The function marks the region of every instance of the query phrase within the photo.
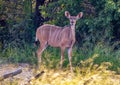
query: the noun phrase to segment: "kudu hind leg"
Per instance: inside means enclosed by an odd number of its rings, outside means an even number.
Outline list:
[[[40,64],[42,60],[41,61],[42,53],[46,48],[47,46],[47,42],[43,43],[41,43],[39,48],[37,52],[38,62],[38,64]]]

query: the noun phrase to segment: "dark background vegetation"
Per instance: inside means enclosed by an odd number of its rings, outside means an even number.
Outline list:
[[[72,59],[76,62],[73,62],[75,66],[79,61],[77,60],[85,59],[93,55],[94,54],[99,54],[100,58],[99,56],[95,61],[97,63],[104,62],[110,62],[114,65],[111,69],[118,70],[116,69],[120,67],[120,61],[119,63],[120,57],[120,0],[0,0],[0,58],[6,58],[11,62],[30,62],[35,60],[36,59],[35,54],[35,50],[37,50],[33,47],[33,43],[35,38],[35,32],[37,28],[38,27],[44,23],[55,24],[53,25],[64,26],[69,24],[69,23],[68,19],[63,15],[66,10],[70,12],[71,15],[76,15],[80,12],[82,11],[83,15],[82,19],[78,20],[77,24],[76,25],[76,43],[74,49],[75,47],[73,54],[74,59]],[[48,53],[49,53],[53,52],[54,56],[58,56],[57,51],[51,48],[50,47]]]

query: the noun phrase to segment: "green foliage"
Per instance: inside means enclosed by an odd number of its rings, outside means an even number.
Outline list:
[[[69,24],[69,23],[68,19],[63,15],[66,10],[70,12],[71,15],[76,15],[80,12],[82,11],[84,15],[81,19],[77,21],[76,28],[76,44],[74,48],[73,49],[73,53],[72,62],[75,72],[75,76],[73,77],[73,81],[70,82],[73,84],[79,82],[83,84],[84,85],[93,85],[94,82],[97,85],[101,83],[103,85],[109,85],[112,81],[110,77],[111,71],[107,71],[109,70],[107,69],[115,71],[120,74],[120,42],[119,44],[120,36],[120,0],[45,0],[45,1],[44,5],[40,6],[41,13],[43,17],[47,19],[49,21],[43,22],[45,23],[54,24],[60,26],[64,26]],[[36,50],[31,43],[34,41],[35,32],[34,27],[33,17],[34,15],[32,9],[36,8],[34,7],[36,6],[32,7],[32,0],[15,0],[16,2],[12,0],[8,0],[6,1],[0,0],[0,20],[5,19],[6,24],[7,25],[3,26],[0,25],[0,55],[1,61],[3,57],[4,58],[9,62],[16,63],[26,63],[33,64],[31,65],[37,64]],[[43,80],[40,78],[41,81],[34,81],[32,82],[36,82],[41,83],[42,80],[44,83],[52,81],[53,83],[50,84],[54,85],[52,84],[55,82],[49,79],[55,79],[60,84],[59,80],[65,80],[64,83],[65,85],[69,84],[68,82],[71,77],[68,75],[69,71],[66,71],[65,75],[62,74],[64,72],[60,72],[61,74],[59,74],[59,78],[57,78],[53,76],[55,71],[52,71],[50,75],[49,72],[53,69],[59,69],[60,55],[60,50],[53,48],[49,47],[43,54],[42,61],[43,70],[47,68],[47,74],[44,75]],[[69,65],[69,63],[67,55],[67,50],[65,53],[65,61],[63,65],[63,70],[64,70],[68,69]],[[97,81],[98,77],[101,81]],[[111,82],[108,82],[110,78]],[[48,79],[48,75],[51,77],[49,78]],[[67,76],[65,79],[66,74]],[[45,81],[44,80],[45,77]]]
[[[11,45],[16,46],[18,47],[23,45],[21,44],[24,44],[24,42],[29,42],[29,43],[33,42],[33,38],[35,30],[33,30],[34,27],[32,17],[33,19],[32,14],[32,0],[21,0],[23,1],[19,0],[15,1],[11,0],[6,0],[8,1],[0,1],[1,2],[0,4],[2,3],[2,5],[0,5],[0,40],[1,46],[0,45],[1,49],[0,50],[3,50],[7,48],[9,44],[13,44]]]
[[[31,44],[31,46],[27,45],[23,45],[23,46],[19,48],[9,45],[1,54],[0,56],[7,60],[8,62],[13,63],[25,63],[34,64],[32,65],[37,64],[37,58],[34,51],[35,50]]]
[[[64,13],[66,10],[70,11],[71,15],[74,15],[72,14],[77,15],[78,12],[80,12],[80,9],[77,9],[77,7],[80,7],[80,2],[82,1],[78,0],[75,1],[71,0],[59,0],[57,1],[53,1],[52,3],[52,1],[48,3],[47,4],[40,7],[41,11],[42,14],[44,18],[48,17],[49,19],[49,21],[47,23],[59,25],[59,26],[63,26],[67,24],[68,23],[68,19],[67,21],[64,15]],[[77,3],[79,4],[76,4]],[[75,9],[77,10],[74,10]]]
[[[114,49],[114,45],[111,45],[111,46],[107,44],[102,43],[98,43],[93,49],[89,48],[86,47],[86,45],[83,47],[79,48],[75,47],[73,48],[73,52],[72,61],[73,67],[75,67],[79,65],[80,65],[80,61],[83,61],[89,58],[95,54],[97,54],[98,57],[95,58],[93,62],[95,63],[93,64],[97,64],[99,65],[103,62],[110,62],[112,65],[109,69],[113,70],[119,73],[120,64],[119,60],[120,62],[120,49],[118,50],[112,50]],[[32,46],[34,45],[29,44],[25,44],[27,43],[23,44],[23,46],[19,47],[20,48],[11,45],[2,52],[1,51],[0,57],[5,58],[6,56],[7,60],[7,61],[15,63],[22,63],[37,64],[37,62],[36,49]],[[43,65],[47,68],[59,69],[60,63],[60,50],[57,48],[53,48],[49,47],[43,52],[42,59],[42,65]],[[63,68],[69,67],[69,62],[67,53],[67,49],[65,52],[65,60],[63,66]]]
[[[80,12],[82,11],[84,14],[83,13],[83,18],[77,22],[76,29],[76,38],[78,43],[77,44],[79,45],[85,43],[83,42],[88,42],[92,43],[90,45],[94,47],[94,45],[98,42],[105,41],[103,42],[109,41],[107,42],[112,42],[112,39],[120,39],[116,36],[119,36],[120,31],[118,29],[118,23],[120,22],[119,17],[120,17],[119,6],[120,5],[119,1],[111,0],[77,0],[61,0],[59,1],[53,1],[49,2],[46,4],[40,7],[42,15],[45,17],[43,18],[49,18],[48,22],[44,22],[47,23],[53,24],[57,25],[62,26],[69,24],[69,22],[66,17],[65,19],[64,13],[67,9],[71,14],[72,15],[76,15]]]
[[[24,8],[23,8],[25,15],[26,18],[30,18],[30,17],[32,13],[32,0],[25,0],[23,1],[24,5]]]

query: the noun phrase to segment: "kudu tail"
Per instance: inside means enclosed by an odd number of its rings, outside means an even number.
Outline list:
[[[37,35],[34,42],[34,46],[36,47],[38,43],[38,40]]]

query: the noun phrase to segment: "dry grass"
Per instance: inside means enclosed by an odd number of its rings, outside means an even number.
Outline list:
[[[88,59],[84,61],[81,61],[80,66],[78,66],[74,68],[74,73],[72,73],[68,70],[62,71],[64,70],[55,70],[49,69],[49,70],[43,66],[40,70],[44,70],[46,72],[41,76],[39,76],[41,77],[37,79],[33,79],[30,83],[32,84],[30,85],[120,85],[120,79],[116,77],[115,72],[108,70],[107,70],[109,66],[110,66],[112,65],[108,62],[105,62],[100,65],[95,65],[94,66],[93,61],[95,57],[96,59],[97,55],[92,56],[94,57]]]
[[[86,60],[82,61],[75,67],[74,66],[74,71],[72,74],[69,69],[65,68],[67,69],[64,68],[61,70],[57,68],[56,69],[50,68],[44,64],[45,65],[41,65],[41,68],[36,72],[35,68],[31,68],[27,65],[26,64],[20,65],[22,68],[23,72],[20,74],[12,78],[5,79],[4,81],[0,82],[0,85],[26,85],[24,84],[31,85],[120,85],[120,76],[118,75],[113,71],[108,70],[108,67],[111,66],[111,63],[107,62],[104,62],[99,65],[93,63],[94,59],[99,56],[96,53],[93,57]],[[2,75],[2,72],[13,70],[13,69],[18,68],[19,65],[10,65],[6,64],[8,65],[2,65],[0,68],[1,73],[0,75]],[[44,73],[40,76],[37,79],[33,78],[37,73],[42,72],[40,71],[44,71]],[[31,80],[30,83],[26,82],[30,80]],[[52,61],[50,61],[48,62],[52,63]]]
[[[75,73],[70,73],[70,71],[66,71],[54,70],[50,70],[44,69],[45,73],[37,79],[33,79],[30,83],[32,84],[30,85],[120,85],[120,79],[118,79],[114,73],[115,72],[107,71],[108,70],[104,71],[106,70],[102,71],[97,70],[91,71],[90,72],[83,74],[85,73],[80,73],[80,69],[78,70],[79,69],[75,69],[79,72]],[[84,71],[86,72],[85,69]]]

